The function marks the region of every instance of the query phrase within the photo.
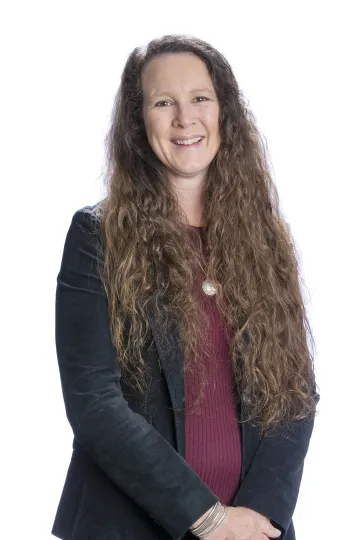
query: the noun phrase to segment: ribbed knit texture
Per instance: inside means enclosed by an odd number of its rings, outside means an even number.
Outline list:
[[[211,356],[206,360],[208,383],[204,400],[201,404],[201,408],[192,413],[192,407],[197,395],[197,386],[189,375],[185,373],[185,408],[186,460],[199,476],[216,495],[223,504],[229,504],[239,487],[241,468],[241,446],[239,425],[236,421],[237,415],[235,402],[233,394],[233,379],[229,353],[229,346],[226,336],[223,322],[217,309],[214,296],[207,296],[201,289],[201,283],[205,278],[199,268],[195,281],[196,296],[200,299],[204,312],[210,323],[208,339],[212,350]],[[196,228],[203,236],[203,228]]]

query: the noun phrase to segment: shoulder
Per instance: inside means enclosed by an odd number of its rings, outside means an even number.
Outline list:
[[[75,211],[72,218],[72,224],[78,226],[84,232],[95,232],[99,227],[99,207],[100,203],[95,203],[97,204],[85,206]]]
[[[97,204],[85,206],[74,211],[68,231],[67,236],[66,243],[76,249],[87,249],[95,250],[98,256],[103,255],[103,244],[99,216],[99,207],[100,203],[95,203]]]
[[[96,239],[96,241],[102,243],[102,238],[100,222],[100,217],[101,201],[92,205],[88,205],[78,209],[73,213],[70,229],[71,230],[78,233],[79,229],[86,237]]]

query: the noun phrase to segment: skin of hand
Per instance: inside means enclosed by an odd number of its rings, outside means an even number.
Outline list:
[[[268,540],[268,538],[279,538],[282,532],[272,526],[270,520],[262,514],[245,507],[228,507],[226,517],[219,527],[210,534],[205,537],[205,540]]]

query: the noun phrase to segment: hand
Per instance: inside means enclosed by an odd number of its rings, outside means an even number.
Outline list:
[[[206,540],[267,540],[270,538],[279,538],[282,532],[272,526],[269,519],[263,515],[248,508],[244,507],[228,507],[226,518],[224,520],[217,529],[205,537]]]

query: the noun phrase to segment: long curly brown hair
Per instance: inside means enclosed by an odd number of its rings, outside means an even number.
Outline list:
[[[178,35],[167,35],[134,50],[127,60],[114,104],[111,126],[106,138],[107,162],[105,177],[106,195],[96,207],[103,240],[100,271],[108,299],[111,336],[117,351],[122,374],[143,395],[151,382],[141,349],[146,345],[149,327],[144,305],[151,299],[167,320],[175,320],[183,349],[185,371],[198,374],[200,401],[203,395],[206,381],[206,323],[193,293],[194,261],[206,267],[208,276],[217,286],[216,302],[228,332],[236,398],[247,403],[247,421],[257,424],[262,432],[282,421],[299,420],[316,413],[316,388],[312,353],[308,344],[315,345],[301,294],[299,268],[294,241],[280,212],[278,194],[271,176],[267,149],[252,113],[249,109],[228,62],[216,49],[200,39]],[[205,62],[219,101],[220,148],[209,168],[204,191],[205,196],[204,217],[207,250],[200,250],[194,239],[194,233],[169,185],[167,171],[149,145],[143,119],[142,73],[149,60],[163,53],[193,53]]]

